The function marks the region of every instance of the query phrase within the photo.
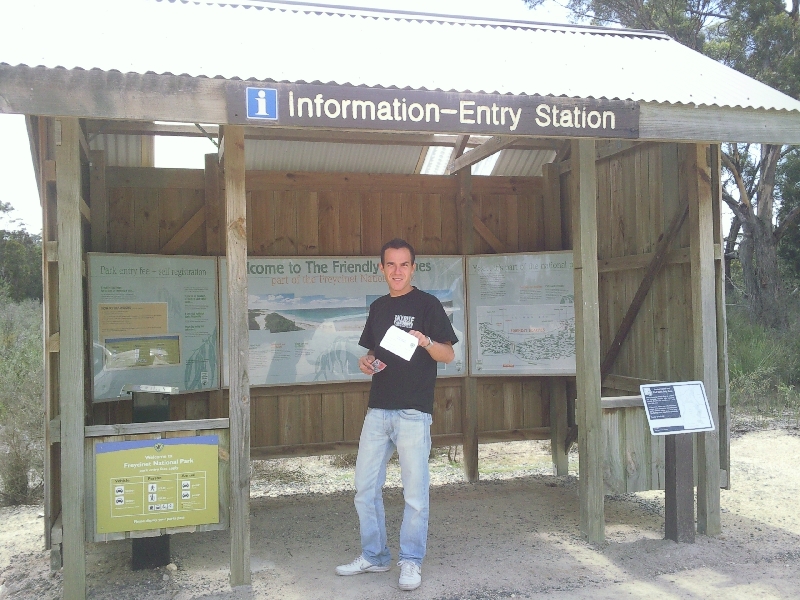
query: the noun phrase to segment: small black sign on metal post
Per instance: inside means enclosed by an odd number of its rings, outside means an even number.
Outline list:
[[[695,539],[694,483],[693,466],[693,441],[691,433],[714,430],[714,423],[702,381],[640,385],[645,408],[652,435],[667,435],[665,442],[665,537],[677,542],[694,543]]]
[[[169,421],[169,395],[178,393],[178,388],[167,386],[135,385],[124,385],[121,392],[131,394],[133,406],[133,423]],[[131,566],[133,570],[149,569],[168,565],[170,561],[170,536],[165,534],[153,537],[132,538]]]

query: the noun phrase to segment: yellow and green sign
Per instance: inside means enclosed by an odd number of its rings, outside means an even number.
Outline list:
[[[121,532],[219,523],[218,486],[218,435],[179,438],[138,440],[114,442],[99,442],[95,445],[97,533]]]

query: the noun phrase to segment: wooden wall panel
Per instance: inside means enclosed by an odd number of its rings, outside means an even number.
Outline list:
[[[404,236],[420,254],[458,254],[457,177],[251,172],[246,174],[248,237],[248,254],[255,256],[331,255],[376,256],[385,240]],[[175,170],[154,174],[142,169],[113,168],[108,172],[109,225],[110,252],[158,252],[205,203],[205,173]],[[260,448],[320,443],[357,442],[368,400],[368,383],[350,383],[251,389],[252,446]],[[476,178],[472,179],[477,214],[510,251],[542,251],[545,247],[543,187],[540,178]],[[481,431],[540,428],[549,426],[549,398],[540,378],[481,379]],[[462,379],[438,381],[434,412],[433,435],[457,435],[462,432]],[[226,393],[184,395],[173,400],[172,416],[205,415],[212,417],[227,415]],[[177,254],[215,254],[207,239],[207,227],[202,226],[178,249]],[[116,423],[131,419],[120,403],[109,403],[101,419]],[[491,253],[492,249],[476,234],[480,250]]]

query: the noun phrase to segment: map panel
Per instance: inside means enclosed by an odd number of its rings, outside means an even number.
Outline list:
[[[93,401],[113,400],[120,397],[122,387],[127,384],[177,387],[182,392],[219,388],[218,346],[217,259],[213,257],[169,256],[89,253],[90,330],[92,335]]]
[[[470,374],[475,375],[575,375],[575,329],[573,264],[571,251],[561,252],[476,256],[468,258],[467,272],[470,313]]]
[[[353,257],[302,257],[262,258],[250,257],[248,263],[249,380],[252,386],[358,380],[368,380],[358,369],[358,358],[367,351],[358,344],[371,302],[389,292],[377,258]],[[461,343],[455,345],[455,360],[449,364],[439,364],[439,377],[463,375],[467,372],[464,359],[465,327],[463,258],[459,256],[418,256],[412,284],[440,299]],[[223,336],[227,336],[227,267],[225,259],[220,259],[220,280]],[[228,386],[228,347],[223,341],[223,383]]]

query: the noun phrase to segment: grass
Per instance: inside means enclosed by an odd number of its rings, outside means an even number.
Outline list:
[[[733,431],[743,431],[758,428],[779,427],[791,429],[800,429],[800,306],[792,306],[790,324],[785,330],[777,331],[765,328],[752,321],[744,309],[735,305],[728,308],[728,352],[731,398],[731,423]]]

